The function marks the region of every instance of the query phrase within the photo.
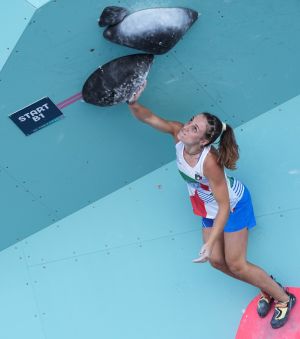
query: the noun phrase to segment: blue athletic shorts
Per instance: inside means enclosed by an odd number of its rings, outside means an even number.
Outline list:
[[[235,207],[233,211],[231,211],[228,219],[226,224],[224,228],[224,232],[235,232],[241,230],[246,227],[249,229],[253,228],[256,224],[251,198],[249,190],[245,186],[244,192],[242,197]],[[204,228],[213,226],[214,219],[202,218],[202,225]]]

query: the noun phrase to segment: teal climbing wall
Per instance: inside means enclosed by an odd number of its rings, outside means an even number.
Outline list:
[[[191,263],[201,245],[200,222],[191,212],[185,185],[176,173],[172,140],[135,121],[124,104],[110,108],[94,107],[79,101],[63,109],[65,118],[27,137],[7,118],[11,113],[47,95],[57,104],[79,92],[87,76],[100,65],[117,57],[137,51],[112,44],[102,38],[97,22],[101,10],[112,2],[91,0],[55,0],[51,1],[27,0],[12,0],[0,2],[0,136],[0,204],[1,208],[0,231],[0,297],[2,302],[0,338],[11,339],[122,338],[165,339],[234,338],[243,311],[258,290],[228,278],[206,265],[195,265]],[[155,58],[141,102],[166,118],[184,121],[196,112],[204,110],[212,111],[234,126],[241,149],[241,158],[236,175],[251,189],[258,225],[249,235],[249,259],[272,273],[285,285],[299,286],[300,268],[297,258],[298,238],[300,166],[297,150],[299,143],[300,72],[299,67],[300,6],[298,1],[239,1],[235,0],[167,1],[156,0],[128,1],[113,3],[133,11],[144,8],[164,6],[190,7],[201,13],[200,18],[173,50]],[[285,247],[284,255],[273,258],[278,242]],[[206,305],[205,318],[199,316],[201,305]]]

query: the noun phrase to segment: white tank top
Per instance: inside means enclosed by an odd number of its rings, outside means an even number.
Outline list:
[[[190,166],[186,161],[183,155],[184,145],[180,140],[176,145],[177,166],[180,173],[183,178],[187,183],[189,194],[193,208],[194,214],[204,217],[212,219],[216,217],[218,210],[218,204],[214,197],[210,187],[208,179],[203,175],[203,167],[204,161],[211,148],[210,144],[204,148],[200,157],[197,163],[194,167]],[[231,210],[233,210],[236,205],[241,198],[244,192],[244,185],[239,181],[233,177],[228,177],[225,172],[225,177],[227,181]]]

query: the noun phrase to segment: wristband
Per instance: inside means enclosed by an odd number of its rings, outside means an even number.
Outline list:
[[[134,101],[127,100],[126,102],[128,105],[132,105],[136,103],[137,101],[136,100]]]

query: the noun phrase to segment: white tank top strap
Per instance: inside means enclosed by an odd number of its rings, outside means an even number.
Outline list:
[[[207,146],[205,146],[201,154],[199,161],[199,167],[200,175],[203,176],[204,176],[204,172],[203,168],[205,159],[211,148],[211,145]]]

